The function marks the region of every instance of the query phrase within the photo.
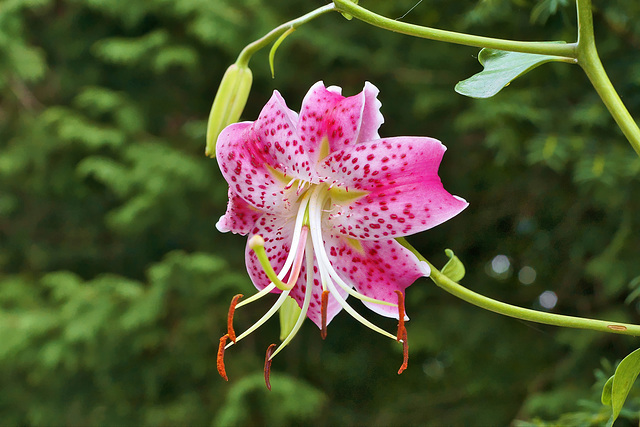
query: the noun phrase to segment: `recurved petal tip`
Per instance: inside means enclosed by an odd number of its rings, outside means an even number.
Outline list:
[[[419,261],[418,266],[424,277],[429,277],[431,272],[431,269],[428,263],[424,261]]]

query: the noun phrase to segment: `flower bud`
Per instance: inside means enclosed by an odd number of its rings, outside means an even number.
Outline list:
[[[232,64],[227,70],[224,75],[217,92],[210,113],[207,128],[205,154],[210,157],[215,157],[215,147],[218,136],[223,129],[230,124],[238,121],[248,98],[252,82],[252,71],[246,66],[240,66],[237,64]]]

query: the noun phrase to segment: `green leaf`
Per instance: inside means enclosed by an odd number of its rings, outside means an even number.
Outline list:
[[[343,16],[345,18],[348,20],[352,20],[353,16],[347,13],[340,11],[340,12]],[[349,0],[353,3],[357,5],[359,1],[360,0]]]
[[[465,275],[466,270],[463,264],[453,251],[449,249],[445,249],[446,255],[450,258],[449,260],[442,269],[441,272],[445,275],[450,279],[456,282],[461,280]]]
[[[542,64],[553,61],[564,62],[568,58],[546,55],[512,52],[485,48],[481,50],[478,58],[480,63],[484,66],[484,70],[465,80],[459,82],[455,87],[455,91],[463,95],[475,98],[488,98],[495,95],[513,80]]]
[[[615,422],[621,411],[628,394],[633,384],[640,373],[640,349],[633,352],[623,359],[618,366],[613,377],[608,380],[603,389],[603,393],[601,399],[603,403],[609,402],[612,407],[612,415],[607,425],[610,426]],[[610,382],[610,397],[608,389]]]
[[[609,406],[613,405],[612,404],[612,390],[613,382],[615,375],[612,375],[607,381],[604,386],[603,389],[601,397],[601,401],[604,405]]]
[[[274,60],[276,51],[280,45],[289,35],[295,31],[295,28],[291,27],[279,37],[273,45],[269,53],[269,62],[272,78],[275,78]]]

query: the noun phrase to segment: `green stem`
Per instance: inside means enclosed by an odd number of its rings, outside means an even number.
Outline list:
[[[241,52],[236,60],[236,64],[246,67],[252,55],[256,52],[274,41],[287,31],[294,30],[298,27],[328,12],[336,10],[335,4],[328,4],[312,11],[300,17],[285,23],[277,27],[261,38],[246,46]]]
[[[472,291],[451,280],[429,263],[431,270],[431,279],[440,287],[450,293],[468,302],[477,306],[503,315],[528,321],[556,326],[590,330],[636,336],[640,336],[640,325],[622,323],[583,318],[538,311],[524,308],[516,306],[492,299]]]
[[[436,285],[455,296],[481,308],[503,315],[527,321],[557,326],[636,336],[640,336],[640,325],[629,324],[576,317],[532,310],[516,306],[492,299],[472,291],[451,280],[428,261],[404,239],[397,239],[400,243],[415,254],[419,259],[428,263],[431,269],[431,279]]]
[[[348,0],[334,0],[334,4],[339,11],[350,15],[362,21],[387,30],[422,38],[482,48],[489,48],[517,52],[548,55],[572,58],[576,58],[575,44],[537,42],[528,42],[500,39],[471,35],[410,24],[387,18],[372,12]]]
[[[640,157],[640,130],[637,124],[628,111],[612,84],[607,75],[597,52],[594,34],[591,0],[577,0],[578,28],[577,59],[583,69],[612,116],[636,152]]]

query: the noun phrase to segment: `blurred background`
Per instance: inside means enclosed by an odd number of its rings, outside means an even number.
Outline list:
[[[331,323],[326,341],[310,321],[273,364],[271,393],[265,390],[262,370],[265,348],[280,335],[277,318],[226,353],[228,384],[217,375],[215,360],[219,337],[225,332],[228,304],[234,294],[253,292],[243,262],[245,237],[218,233],[213,225],[226,209],[227,186],[214,161],[203,156],[207,114],[223,73],[244,46],[278,25],[324,4],[318,0],[3,0],[0,4],[0,417],[3,425],[556,425],[602,425],[610,414],[598,401],[601,388],[619,360],[640,346],[634,338],[529,324],[483,311],[446,294],[427,279],[418,280],[407,292],[410,369],[398,377],[402,348],[341,314]],[[253,121],[276,87],[292,109],[297,110],[307,89],[318,80],[343,87],[346,95],[356,94],[367,80],[378,86],[385,120],[381,136],[422,135],[441,139],[448,147],[440,172],[446,189],[469,200],[471,207],[448,223],[409,239],[430,260],[441,267],[447,260],[443,249],[452,248],[468,268],[462,284],[483,294],[521,306],[567,314],[639,323],[640,162],[577,65],[545,64],[489,100],[470,100],[453,92],[455,83],[481,70],[475,49],[396,35],[330,13],[299,29],[282,44],[275,59],[276,79],[270,77],[266,49],[251,60],[255,82],[243,118]],[[572,0],[424,0],[402,20],[429,26],[520,40],[576,40],[575,10]],[[640,115],[640,1],[594,0],[596,35],[605,68],[635,118]],[[416,0],[360,0],[362,5],[394,19],[415,6]],[[244,330],[273,303],[266,298],[236,313],[236,330]],[[618,424],[637,423],[640,395],[634,388]],[[377,317],[376,322],[393,331],[397,322]]]

